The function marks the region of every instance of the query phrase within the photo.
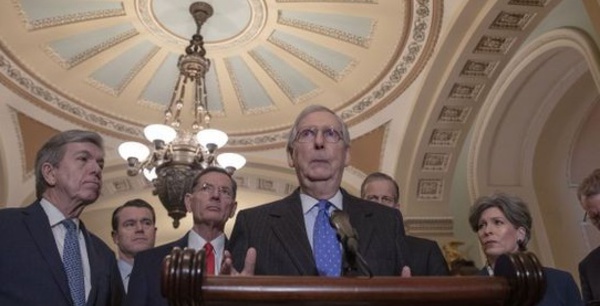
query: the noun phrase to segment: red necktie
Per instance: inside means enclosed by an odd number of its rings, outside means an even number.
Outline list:
[[[206,275],[215,275],[215,260],[214,249],[210,242],[207,242],[204,246],[205,253],[206,271]]]

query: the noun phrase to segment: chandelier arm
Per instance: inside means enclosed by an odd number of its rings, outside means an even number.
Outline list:
[[[153,194],[158,196],[160,201],[167,210],[170,217],[174,220],[173,225],[176,229],[179,225],[179,220],[186,216],[184,197],[190,186],[197,172],[209,166],[219,166],[221,154],[217,157],[217,149],[225,145],[227,141],[227,134],[221,131],[210,128],[211,115],[208,104],[208,91],[206,79],[206,74],[210,69],[211,61],[205,57],[204,39],[200,32],[203,24],[214,13],[211,5],[205,2],[195,2],[190,5],[190,11],[197,25],[196,33],[191,37],[185,53],[178,57],[177,66],[179,74],[173,87],[173,91],[164,113],[164,124],[151,124],[144,129],[145,137],[154,144],[151,154],[145,145],[135,146],[121,144],[119,154],[128,161],[127,173],[132,176],[144,171],[144,176],[154,184]],[[233,166],[223,160],[223,166],[230,173],[242,167],[246,160]],[[191,130],[181,127],[182,120],[193,120]],[[185,102],[192,104],[193,109],[184,109]],[[140,151],[145,149],[144,154]],[[186,89],[191,91],[186,93]]]
[[[203,120],[203,116],[207,109],[207,104],[205,103],[206,99],[206,90],[203,82],[204,78],[197,78],[195,81],[196,88],[194,106],[195,120],[198,126],[195,130],[196,132],[201,126],[206,127],[210,127]]]
[[[175,103],[177,99],[177,93],[180,92],[180,88],[184,75],[180,74],[174,86],[174,89],[168,107],[166,108],[164,122],[166,125],[172,122],[173,122],[173,112]]]

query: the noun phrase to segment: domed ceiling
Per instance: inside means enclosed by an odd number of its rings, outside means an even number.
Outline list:
[[[211,66],[206,76],[209,107],[213,117],[212,126],[226,131],[230,136],[228,147],[240,151],[263,149],[281,145],[295,116],[308,104],[323,104],[339,112],[351,125],[362,121],[401,95],[423,68],[434,47],[441,18],[441,1],[330,0],[326,1],[292,0],[205,0],[214,8],[214,13],[201,28]],[[170,99],[178,74],[176,63],[197,27],[188,10],[192,0],[77,1],[73,0],[13,0],[1,2],[0,42],[5,53],[0,54],[0,68],[36,104],[67,119],[122,139],[141,139],[143,125],[162,122],[163,112]]]

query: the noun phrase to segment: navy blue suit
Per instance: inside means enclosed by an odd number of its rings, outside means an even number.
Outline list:
[[[0,305],[7,306],[37,306],[41,305],[66,306],[73,305],[63,264],[47,216],[38,201],[27,207],[21,208],[8,208],[0,210],[0,244],[2,248],[0,252]],[[118,305],[121,301],[123,290],[114,252],[101,240],[87,231],[81,222],[81,230],[85,238],[90,267],[91,289],[87,302],[89,306]]]
[[[179,247],[182,249],[188,246],[188,233],[184,237],[177,241],[138,253],[135,257],[133,268],[129,282],[128,291],[124,305],[129,306],[168,306],[168,301],[162,296],[160,282],[161,284],[162,260],[171,252],[174,247]]]
[[[583,298],[586,303],[593,301],[600,301],[600,246],[588,254],[579,264],[579,272]]]
[[[438,245],[436,242],[431,240],[407,235],[404,238],[408,247],[408,256],[407,260],[408,264],[411,269],[411,276],[445,276],[449,275],[448,266]]]
[[[547,283],[545,292],[540,302],[535,305],[537,306],[582,306],[583,304],[580,292],[571,274],[565,271],[546,267],[543,267],[543,269]],[[487,276],[487,270],[484,268],[480,273]]]
[[[289,276],[308,275],[318,275],[311,246],[307,237],[299,191],[299,189],[283,199],[270,203],[240,211],[237,216],[230,240],[230,249],[232,253],[235,268],[240,271],[244,263],[246,252],[249,247],[256,247],[257,255],[255,271],[255,275],[285,275]],[[358,249],[368,264],[374,275],[400,275],[402,267],[406,264],[404,260],[406,248],[403,238],[405,234],[401,213],[397,210],[383,205],[374,205],[370,202],[353,196],[342,189],[343,203],[343,210],[348,213],[351,223],[358,235],[359,244]]]

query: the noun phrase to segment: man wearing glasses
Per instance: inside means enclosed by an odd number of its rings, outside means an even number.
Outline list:
[[[129,288],[125,305],[138,305],[142,306],[161,305],[168,305],[167,300],[162,297],[160,283],[162,260],[171,252],[174,247],[178,247],[182,249],[186,247],[198,250],[204,249],[206,253],[206,274],[211,275],[219,274],[226,242],[224,228],[227,221],[234,216],[237,206],[236,198],[237,186],[236,182],[224,169],[216,167],[210,167],[201,171],[194,179],[190,190],[185,196],[184,200],[187,211],[193,214],[193,228],[182,238],[173,242],[138,254],[135,258],[134,265],[129,284]]]
[[[587,255],[579,264],[580,281],[584,302],[590,305],[600,305],[600,246]],[[578,199],[580,203],[585,211],[584,222],[591,222],[594,226],[600,230],[600,169],[595,169],[591,174],[582,181],[578,188]]]
[[[289,135],[287,147],[288,165],[294,168],[300,185],[292,194],[283,199],[239,212],[232,233],[230,247],[231,255],[226,251],[226,269],[233,262],[232,275],[248,266],[247,250],[255,250],[256,260],[254,273],[258,275],[315,275],[335,277],[348,274],[352,268],[347,265],[348,254],[342,250],[341,243],[329,221],[330,214],[337,209],[346,213],[358,239],[358,251],[374,275],[400,275],[404,264],[402,253],[404,232],[402,217],[399,211],[382,205],[369,205],[369,202],[353,196],[340,187],[344,170],[350,161],[350,136],[343,120],[328,108],[318,105],[311,105],[304,109],[295,120]]]

